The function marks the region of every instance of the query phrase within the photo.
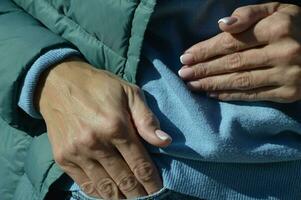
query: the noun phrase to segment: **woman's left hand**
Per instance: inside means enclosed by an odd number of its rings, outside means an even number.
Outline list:
[[[295,5],[276,3],[268,3],[238,8],[230,17],[224,18],[219,21],[219,25],[223,32],[216,36],[193,46],[186,51],[181,57],[181,61],[184,65],[179,72],[180,77],[186,81],[190,89],[194,91],[206,91],[210,97],[226,101],[270,101],[284,103],[289,103],[301,100],[301,8]]]

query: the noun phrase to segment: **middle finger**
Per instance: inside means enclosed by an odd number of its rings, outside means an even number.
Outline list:
[[[195,81],[188,82],[187,84],[190,89],[194,91],[213,91],[236,90],[248,90],[257,88],[275,86],[279,86],[281,78],[277,72],[274,68],[268,68],[266,69],[256,70],[222,75],[209,77]]]
[[[189,55],[191,59],[181,59],[184,63],[183,64],[189,65],[205,61],[212,58],[237,52],[248,49],[265,45],[269,43],[270,39],[270,34],[266,27],[262,27],[260,22],[250,29],[244,32],[237,34],[232,34],[225,32],[223,32],[207,40],[201,42],[192,46],[192,47],[185,51],[184,55]],[[186,64],[185,61],[186,60],[188,61]]]
[[[185,80],[194,80],[206,77],[215,75],[241,71],[269,66],[273,63],[270,62],[270,56],[267,51],[268,46],[256,49],[252,49],[228,55],[206,62],[199,63],[195,65],[183,67],[179,72],[180,77]]]
[[[141,142],[141,138],[138,137],[136,132],[131,122],[129,122],[130,126],[129,127],[129,135],[128,133],[129,140],[124,143],[116,143],[115,145],[126,161],[138,180],[144,187],[148,194],[152,194],[158,191],[162,188],[162,181],[160,177],[157,169],[155,165],[149,155],[147,151]]]
[[[117,185],[115,183],[109,175],[105,170],[99,163],[94,160],[86,158],[81,158],[80,162],[79,160],[80,166],[87,175],[91,181],[79,186],[83,189],[83,191],[89,194],[89,188],[91,189],[92,185],[93,186],[101,197],[105,199],[112,199],[116,200],[122,198],[122,195],[118,189]]]

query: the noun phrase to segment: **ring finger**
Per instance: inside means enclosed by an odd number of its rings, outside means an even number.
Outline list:
[[[188,82],[187,84],[190,89],[194,91],[213,91],[236,90],[240,91],[245,90],[249,90],[263,87],[274,86],[279,86],[281,78],[274,68],[268,68],[264,69],[234,73],[208,77],[206,78],[195,81]]]
[[[107,148],[102,151],[95,151],[94,154],[94,159],[98,161],[104,168],[117,185],[117,186],[122,193],[128,198],[131,198],[148,195],[140,183],[138,181],[126,162],[117,150],[113,147],[105,147]],[[110,152],[108,153],[103,153],[105,152],[103,151]]]
[[[91,181],[91,182],[86,183],[85,185],[81,185],[81,187],[86,194],[89,194],[89,189],[93,186],[101,197],[105,199],[121,199],[123,196],[120,191],[119,191],[117,186],[110,176],[103,167],[97,161],[90,159],[82,159],[80,163],[81,167],[83,170],[87,175]]]

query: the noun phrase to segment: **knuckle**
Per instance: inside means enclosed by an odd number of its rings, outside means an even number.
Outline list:
[[[209,70],[206,64],[204,63],[201,63],[197,64],[197,66],[192,68],[194,72],[194,78],[198,78],[210,75],[209,72]]]
[[[155,172],[155,171],[151,163],[143,159],[139,159],[137,163],[133,170],[135,175],[140,182],[145,183],[150,181],[154,178]]]
[[[218,95],[218,99],[224,101],[230,100],[234,98],[235,97],[231,94],[226,93],[222,93]]]
[[[271,35],[274,35],[275,39],[284,38],[290,35],[293,27],[292,21],[289,16],[285,15],[283,15],[281,19],[278,23],[271,27],[272,31],[271,30]]]
[[[79,147],[87,147],[91,149],[92,149],[98,145],[98,136],[97,132],[91,129],[87,129],[89,130],[85,130],[85,131],[78,140],[78,142],[76,142],[74,146]]]
[[[200,43],[196,45],[191,49],[190,53],[193,55],[194,58],[192,59],[197,60],[203,60],[208,58],[209,56],[208,52],[208,48],[205,44],[204,46],[204,43]]]
[[[232,54],[228,56],[227,55],[226,62],[227,66],[225,67],[228,67],[230,71],[234,71],[238,70],[243,67],[242,57],[241,53],[236,53]]]
[[[212,81],[208,80],[211,78],[206,78],[206,79],[195,81],[193,85],[194,88],[205,90],[209,90],[210,87],[211,89],[210,82]]]
[[[103,131],[103,136],[105,139],[107,141],[115,145],[123,144],[128,143],[129,139],[128,135],[129,129],[130,128],[128,124],[126,124],[126,122],[118,117],[111,117],[103,127],[104,127]]]
[[[104,178],[104,179],[99,180],[96,184],[97,191],[104,197],[102,198],[111,199],[117,196],[118,194],[118,190],[117,186],[112,179],[108,178]]]
[[[132,88],[134,95],[141,96],[143,93],[141,89],[141,87],[140,89],[137,85],[133,85]]]
[[[254,13],[250,6],[242,6],[244,7],[240,7],[234,10],[233,15],[236,16],[241,16],[243,13],[244,18],[248,21],[252,19],[253,16],[254,18]]]
[[[219,89],[218,85],[216,81],[216,79],[212,78],[205,78],[207,79],[199,80],[198,82],[199,88],[200,88],[204,90],[212,91],[213,90],[217,90]]]
[[[231,94],[227,96],[227,99],[233,100],[237,100],[252,101],[256,100],[258,97],[258,93],[254,91],[255,92],[241,93]]]
[[[254,92],[249,93],[246,95],[248,100],[256,100],[258,98],[258,94],[255,90]]]
[[[226,93],[220,93],[218,96],[218,100],[223,101],[230,101],[236,98],[236,96],[232,94],[228,93],[224,92]]]
[[[297,101],[300,97],[300,90],[297,88],[293,87],[288,89],[287,90],[285,94],[283,99],[288,103],[291,103]]]
[[[68,164],[68,159],[66,155],[66,154],[61,151],[56,151],[58,152],[54,152],[54,159],[57,164],[61,166],[64,166]]]
[[[103,160],[101,159],[106,159],[109,164],[113,162],[114,161],[111,161],[113,158],[114,151],[110,149],[104,148],[100,148],[102,149],[99,149],[95,151],[94,152],[95,157],[98,159]]]
[[[288,77],[290,77],[292,81],[292,83],[295,85],[299,85],[297,86],[301,87],[301,70],[300,66],[295,66],[291,73]]]
[[[99,160],[99,162],[104,164],[106,167],[106,168],[110,169],[114,169],[119,163],[120,162],[118,158],[120,156],[116,150],[114,149],[109,150],[109,149],[105,152],[103,152],[102,157],[98,157],[97,160]]]
[[[71,141],[68,141],[70,142],[66,144],[66,150],[69,154],[73,156],[77,156],[79,151],[78,152],[80,145],[79,146],[76,139],[71,139]]]
[[[283,51],[283,57],[289,62],[296,60],[296,58],[299,58],[301,54],[301,44],[298,42],[295,41],[291,43],[290,47]]]
[[[142,89],[138,86],[134,84],[131,84],[130,91],[131,95],[134,97],[138,97],[144,99],[144,95]]]
[[[126,176],[123,176],[119,178],[119,181],[117,181],[118,188],[122,191],[128,193],[126,192],[130,192],[136,189],[137,189],[138,185],[138,181],[136,180],[135,176],[131,174],[127,174]]]
[[[234,39],[232,35],[228,33],[224,33],[221,37],[221,43],[223,48],[228,52],[235,52],[239,50],[239,46],[237,42]]]
[[[81,190],[85,192],[87,195],[91,195],[95,194],[95,191],[96,193],[93,183],[91,181],[87,181],[89,182],[86,182],[80,185]]]
[[[229,98],[233,100],[241,100],[246,98],[246,94],[238,93],[236,94],[229,95]]]
[[[239,75],[235,77],[234,78],[232,82],[232,87],[235,89],[241,90],[250,89],[253,87],[253,79],[251,75],[251,74],[252,73],[246,72],[241,75]]]
[[[112,117],[104,123],[104,128],[105,134],[107,139],[118,139],[122,137],[123,137],[123,131],[124,133],[126,129],[127,131],[127,126],[117,117]]]
[[[271,65],[271,63],[273,63],[275,55],[276,54],[270,54],[272,53],[265,48],[263,48],[260,52],[261,57],[261,61],[263,65]],[[246,60],[249,58],[242,57],[244,67],[248,68],[247,67],[248,63]]]
[[[94,162],[89,162],[87,163],[86,163],[84,167],[86,171],[95,171],[99,166]]]
[[[138,119],[138,122],[140,126],[139,126],[136,128],[140,130],[137,131],[141,131],[140,128],[143,127],[153,126],[157,126],[159,122],[158,121],[154,114],[151,112],[146,112],[146,114],[145,112],[139,121]]]

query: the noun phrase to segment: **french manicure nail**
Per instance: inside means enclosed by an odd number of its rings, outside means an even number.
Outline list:
[[[238,19],[234,17],[225,17],[221,19],[217,22],[220,23],[218,24],[223,23],[227,25],[232,25],[237,22]]]
[[[190,81],[192,82],[188,82],[187,85],[188,87],[193,88],[198,87],[199,86],[199,82],[197,81]]]
[[[208,96],[212,98],[218,98],[218,94],[216,93],[209,93]]]
[[[189,68],[183,68],[179,70],[178,73],[181,78],[188,78],[193,75],[194,71],[193,73],[193,69]]]
[[[161,130],[156,130],[155,132],[158,137],[162,140],[164,141],[171,140],[173,139],[166,133]]]
[[[180,60],[183,65],[188,65],[193,63],[194,59],[193,55],[189,53],[186,53],[180,56]]]

